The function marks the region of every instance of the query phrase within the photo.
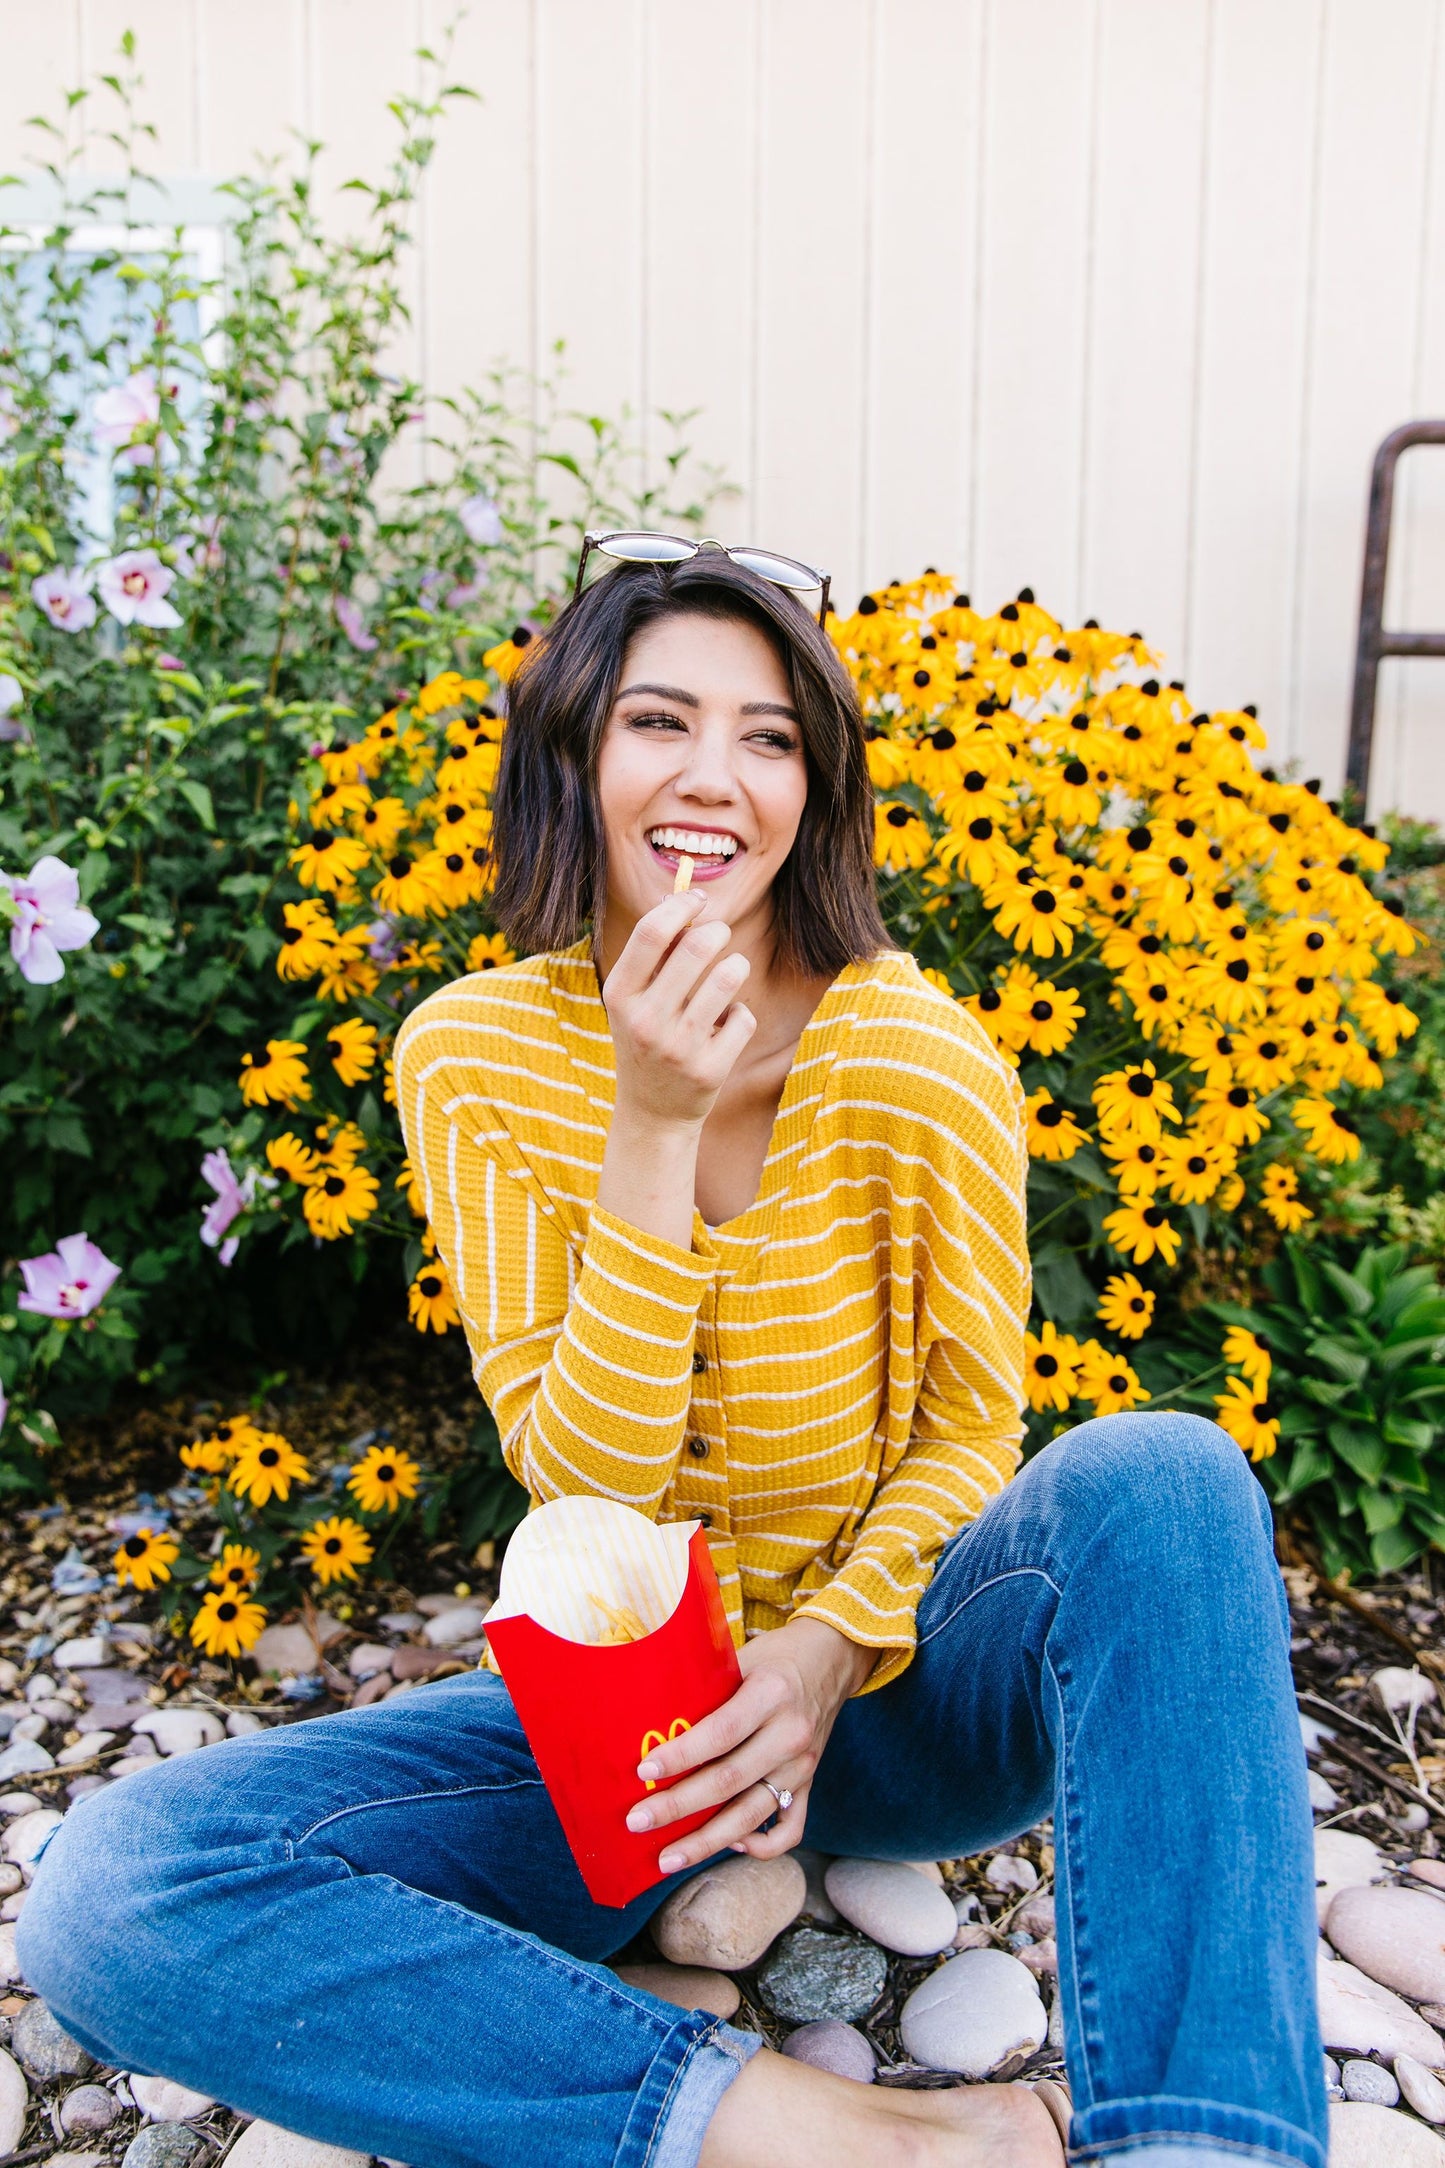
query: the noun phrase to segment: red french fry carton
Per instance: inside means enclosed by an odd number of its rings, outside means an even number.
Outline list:
[[[529,1515],[512,1539],[504,1564],[499,1605],[486,1621],[487,1638],[590,1896],[600,1905],[620,1907],[664,1878],[656,1862],[665,1845],[711,1818],[712,1807],[643,1834],[626,1828],[628,1811],[658,1785],[643,1783],[636,1771],[649,1752],[697,1723],[729,1699],[742,1679],[705,1535],[695,1522],[656,1527],[631,1509],[600,1499],[560,1499]],[[574,1636],[607,1630],[608,1606],[623,1606],[651,1629],[640,1638],[604,1643]]]

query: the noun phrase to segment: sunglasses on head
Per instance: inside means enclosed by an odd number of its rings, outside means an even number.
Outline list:
[[[711,537],[697,540],[649,531],[586,532],[574,585],[574,602],[581,593],[587,560],[594,551],[630,563],[665,563],[686,561],[706,550],[718,550],[743,569],[791,592],[821,591],[817,622],[823,625],[829,605],[830,575],[801,561],[753,546],[729,546]]]

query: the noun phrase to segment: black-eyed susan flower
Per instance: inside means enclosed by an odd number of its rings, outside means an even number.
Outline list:
[[[266,1147],[266,1158],[271,1167],[295,1183],[303,1185],[313,1179],[318,1166],[318,1154],[291,1131],[285,1131],[278,1137],[268,1140]]]
[[[373,900],[378,909],[401,917],[422,917],[437,910],[439,901],[435,886],[422,870],[417,859],[405,850],[398,850],[386,861],[385,870],[373,889]]]
[[[320,1172],[307,1186],[303,1206],[305,1218],[312,1232],[326,1241],[352,1234],[355,1226],[371,1216],[377,1205],[379,1186],[371,1171],[357,1163]]]
[[[324,1586],[338,1580],[358,1579],[358,1568],[369,1563],[374,1555],[373,1541],[361,1524],[346,1516],[333,1516],[317,1521],[302,1538],[301,1551],[319,1582]]]
[[[212,1564],[208,1577],[209,1581],[231,1595],[244,1595],[254,1586],[259,1575],[261,1562],[260,1552],[250,1545],[230,1543],[223,1546],[220,1556]]]
[[[281,944],[276,963],[277,975],[286,980],[311,978],[323,967],[337,935],[336,924],[323,904],[314,899],[285,905],[283,911],[284,926],[280,938]]]
[[[1257,1393],[1254,1386],[1242,1378],[1231,1377],[1226,1382],[1226,1391],[1214,1397],[1218,1423],[1255,1462],[1272,1455],[1277,1448],[1280,1428],[1279,1413],[1264,1391]]]
[[[1225,1090],[1204,1089],[1196,1098],[1193,1110],[1193,1126],[1197,1134],[1240,1151],[1255,1143],[1270,1126],[1269,1118],[1260,1111],[1253,1094],[1240,1083]]]
[[[477,972],[504,967],[516,961],[515,954],[501,933],[488,935],[476,935],[469,946],[466,959],[467,972]]]
[[[527,649],[534,637],[530,629],[520,624],[508,638],[485,652],[482,659],[484,666],[494,672],[504,685],[508,683],[521,666]]]
[[[282,1105],[289,1109],[312,1097],[305,1057],[307,1049],[304,1042],[285,1039],[270,1039],[262,1049],[243,1053],[239,1083],[243,1098],[248,1106]]]
[[[290,853],[289,862],[295,867],[300,885],[343,896],[349,895],[355,888],[355,876],[368,862],[370,854],[366,845],[353,836],[324,828],[312,829],[306,842]]]
[[[1163,1177],[1163,1144],[1126,1138],[1101,1139],[1121,1197],[1152,1199]]]
[[[1206,1203],[1233,1170],[1235,1157],[1232,1148],[1187,1132],[1182,1137],[1166,1139],[1161,1147],[1162,1177],[1172,1202],[1184,1205]]]
[[[408,825],[409,815],[405,801],[395,795],[387,795],[368,804],[359,813],[352,824],[356,835],[379,860],[391,856]]]
[[[461,1321],[447,1276],[439,1263],[433,1262],[425,1266],[412,1282],[408,1290],[408,1313],[411,1321],[421,1333],[430,1330],[439,1335]]]
[[[1152,1323],[1156,1297],[1131,1273],[1114,1274],[1107,1280],[1096,1313],[1105,1326],[1124,1339],[1140,1339]]]
[[[1037,1413],[1051,1408],[1061,1413],[1067,1409],[1077,1390],[1079,1357],[1078,1345],[1072,1336],[1059,1333],[1052,1321],[1044,1321],[1037,1334],[1026,1331],[1024,1388],[1030,1405]]]
[[[231,1465],[245,1444],[257,1434],[257,1428],[248,1416],[242,1414],[221,1420],[206,1437],[195,1440],[180,1450],[179,1456],[184,1466],[194,1471],[215,1474],[222,1472]]]
[[[374,993],[380,982],[381,972],[370,954],[365,940],[345,936],[332,945],[318,977],[317,991],[321,999],[343,1006],[349,1001]]]
[[[380,1445],[371,1447],[355,1466],[348,1481],[348,1486],[363,1511],[373,1513],[383,1511],[396,1512],[402,1500],[416,1496],[421,1472],[418,1464],[405,1453]]]
[[[1267,1215],[1282,1232],[1294,1233],[1315,1215],[1299,1196],[1299,1181],[1295,1170],[1282,1162],[1276,1162],[1265,1170],[1261,1183],[1261,1204]]]
[[[1171,1084],[1158,1073],[1152,1060],[1110,1072],[1099,1079],[1092,1094],[1102,1132],[1107,1136],[1127,1137],[1154,1142],[1160,1140],[1165,1122],[1179,1122],[1181,1116],[1175,1104]]]
[[[1104,1218],[1103,1229],[1109,1243],[1136,1264],[1147,1263],[1157,1252],[1171,1268],[1177,1258],[1182,1239],[1162,1207],[1141,1201],[1129,1201]]]
[[[404,1157],[394,1185],[397,1190],[403,1193],[409,1209],[415,1217],[424,1220],[426,1216],[426,1204],[421,1182],[408,1157]]]
[[[283,1435],[271,1432],[258,1432],[243,1448],[228,1477],[228,1487],[255,1507],[262,1507],[274,1496],[283,1502],[288,1498],[292,1484],[310,1482],[310,1467]]]
[[[1086,1013],[1083,1004],[1072,989],[1059,987],[1047,980],[1039,980],[1031,988],[1025,1012],[1026,1043],[1030,1050],[1046,1058],[1063,1050],[1073,1038]]]
[[[894,872],[923,866],[932,854],[932,839],[925,823],[911,807],[897,801],[874,808],[874,861],[877,866]]]
[[[1295,1032],[1286,1027],[1266,1024],[1241,1033],[1236,1044],[1235,1063],[1238,1081],[1255,1091],[1267,1094],[1290,1082],[1298,1071],[1302,1043]]]
[[[124,1538],[112,1561],[118,1584],[123,1587],[128,1583],[143,1592],[149,1592],[158,1582],[170,1580],[170,1566],[179,1555],[180,1544],[167,1530],[141,1527]]]
[[[1060,885],[1039,880],[1032,867],[1023,867],[1014,878],[1006,875],[987,892],[986,900],[994,913],[994,925],[999,934],[1020,951],[1027,949],[1043,958],[1072,954],[1075,930],[1083,919],[1082,903]],[[1025,882],[1024,873],[1033,876]]]
[[[1225,1363],[1240,1370],[1253,1386],[1267,1388],[1272,1372],[1272,1356],[1249,1328],[1236,1325],[1228,1328],[1221,1348]]]
[[[349,1088],[371,1074],[377,1058],[377,1032],[375,1027],[358,1018],[350,1018],[327,1030],[326,1039],[335,1049],[331,1057],[332,1064],[342,1084]]]
[[[210,1590],[206,1594],[190,1629],[190,1638],[208,1658],[242,1656],[255,1644],[265,1626],[266,1612],[258,1602],[225,1590]]]
[[[1329,1101],[1318,1098],[1300,1098],[1293,1103],[1290,1112],[1295,1125],[1305,1133],[1309,1150],[1326,1163],[1341,1164],[1358,1158],[1361,1148],[1357,1125],[1349,1115]]]
[[[1078,1396],[1093,1402],[1096,1415],[1103,1416],[1129,1410],[1151,1397],[1129,1363],[1096,1340],[1089,1340],[1080,1351]]]
[[[1027,1147],[1031,1156],[1048,1161],[1068,1161],[1088,1140],[1088,1135],[1068,1108],[1056,1100],[1048,1090],[1042,1088],[1027,1098]]]

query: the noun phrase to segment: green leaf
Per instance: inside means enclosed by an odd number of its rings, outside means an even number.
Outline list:
[[[1084,1274],[1072,1252],[1059,1243],[1046,1241],[1033,1253],[1033,1278],[1035,1302],[1044,1317],[1059,1325],[1070,1326],[1093,1314],[1097,1299],[1094,1289]]]
[[[177,783],[177,789],[192,807],[205,830],[214,834],[216,827],[215,814],[210,790],[206,785],[192,778],[180,778]]]
[[[1425,1546],[1404,1527],[1397,1527],[1370,1537],[1370,1555],[1375,1571],[1382,1574],[1398,1572],[1415,1559]]]
[[[1367,1531],[1372,1535],[1383,1532],[1398,1525],[1404,1514],[1406,1502],[1401,1496],[1375,1489],[1363,1488],[1359,1494],[1359,1506]]]
[[[1384,1440],[1377,1433],[1342,1418],[1335,1418],[1329,1423],[1327,1433],[1331,1447],[1361,1481],[1377,1483],[1384,1472],[1388,1455]]]
[[[1431,1422],[1417,1418],[1410,1418],[1391,1413],[1383,1421],[1383,1435],[1389,1443],[1422,1452],[1429,1451],[1437,1435],[1436,1426]]]

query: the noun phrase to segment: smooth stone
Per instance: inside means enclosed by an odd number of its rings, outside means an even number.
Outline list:
[[[777,2016],[797,2025],[830,2017],[845,2022],[865,2016],[885,1988],[888,1960],[879,1946],[857,1935],[830,1933],[811,1927],[796,1927],[786,1934],[757,1974],[762,1999]]]
[[[96,2084],[83,2084],[72,2089],[60,2103],[59,2118],[63,2131],[68,2135],[102,2131],[110,2127],[120,2111],[114,2096],[103,2086]]]
[[[21,1872],[18,1866],[8,1862],[0,1866],[0,1897],[7,1897],[20,1889],[23,1879]]]
[[[135,1737],[150,1736],[162,1755],[171,1756],[188,1753],[223,1739],[226,1735],[223,1721],[208,1710],[189,1706],[151,1709],[136,1719],[131,1730]]]
[[[227,2155],[227,2168],[369,2168],[370,2156],[334,2146],[287,2131],[269,2122],[257,2120],[246,2126]]]
[[[1401,1999],[1347,1962],[1330,1960],[1321,1949],[1317,1969],[1317,1993],[1323,2046],[1358,2055],[1378,2053],[1391,2058],[1406,2054],[1432,2067],[1445,2063],[1445,2039]]]
[[[42,2000],[35,1999],[14,2019],[11,2043],[15,2053],[30,2074],[43,2079],[85,2075],[93,2068],[93,2057],[67,2033]]]
[[[49,2155],[40,2168],[111,2168],[110,2154],[89,2150],[59,2152]]]
[[[769,1860],[740,1855],[704,1871],[680,1887],[666,1901],[652,1922],[652,1937],[661,1954],[674,1963],[731,1971],[749,1969],[801,1911],[806,1892],[805,1875],[794,1859],[785,1854]]]
[[[423,1624],[422,1613],[412,1610],[381,1615],[377,1622],[381,1629],[390,1633],[405,1634],[418,1630]]]
[[[794,2031],[783,2042],[782,2053],[790,2058],[841,2077],[872,2084],[876,2074],[876,2057],[871,2044],[855,2027],[837,2020],[825,2019],[805,2024]]]
[[[1347,2100],[1371,2103],[1388,2108],[1397,2105],[1400,2097],[1400,2087],[1391,2072],[1375,2062],[1361,2059],[1348,2059],[1342,2065],[1340,2081],[1341,2088]]]
[[[16,1776],[38,1773],[55,1767],[53,1756],[42,1746],[32,1740],[20,1740],[0,1751],[0,1783]]]
[[[831,1857],[806,1847],[794,1848],[791,1855],[803,1869],[806,1883],[806,1894],[801,1916],[819,1925],[829,1926],[838,1924],[839,1916],[827,1893],[824,1879]]]
[[[383,1698],[394,1683],[389,1673],[379,1673],[364,1681],[352,1694],[349,1705],[353,1708],[366,1707]]]
[[[1329,2168],[1445,2168],[1445,2142],[1428,2126],[1397,2110],[1362,2102],[1343,2101],[1329,2105]]]
[[[30,1893],[26,1889],[22,1889],[0,1901],[0,1922],[12,1922],[17,1921]]]
[[[1417,2001],[1445,2002],[1445,1907],[1429,1893],[1397,1887],[1344,1889],[1332,1901],[1326,1921],[1327,1937],[1338,1952],[1372,1979]]]
[[[42,1802],[34,1793],[22,1790],[12,1790],[0,1796],[0,1815],[12,1819],[17,1815],[33,1811],[41,1806]]]
[[[183,2123],[145,2124],[130,2142],[122,2158],[122,2168],[187,2168],[205,2143],[201,2135]]]
[[[252,1712],[243,1710],[233,1710],[228,1713],[225,1724],[227,1736],[234,1738],[252,1735],[268,1728],[258,1716]]]
[[[940,1888],[945,1887],[945,1879],[942,1869],[936,1861],[911,1861],[904,1863]]]
[[[1409,1872],[1416,1879],[1423,1882],[1436,1889],[1445,1891],[1445,1861],[1425,1858],[1419,1858],[1409,1863]]]
[[[1416,2059],[1401,2055],[1394,2060],[1394,2073],[1401,2091],[1410,2107],[1432,2125],[1445,2123],[1445,2083]]]
[[[731,2018],[740,2006],[741,1996],[736,1983],[725,1974],[708,1968],[678,1966],[665,1963],[620,1964],[610,1967],[622,1981],[683,2009],[702,2009],[725,2020]]]
[[[57,1766],[64,1768],[80,1766],[94,1759],[103,1751],[114,1743],[117,1735],[110,1731],[102,1730],[86,1734],[71,1745],[63,1747],[57,1755]]]
[[[1307,1772],[1307,1798],[1312,1811],[1316,1813],[1329,1813],[1341,1804],[1340,1796],[1326,1778],[1318,1771],[1312,1769]]]
[[[1434,1705],[1439,1697],[1433,1681],[1416,1668],[1389,1666],[1373,1672],[1368,1683],[1369,1696],[1382,1711],[1408,1716],[1409,1712]]]
[[[915,1988],[903,2006],[899,2024],[904,2047],[913,2060],[929,2068],[954,2071],[979,2080],[1036,2051],[1046,2040],[1049,2017],[1032,1975],[1012,1954],[995,1949],[974,1949],[952,1958]]]
[[[352,1650],[348,1658],[347,1667],[350,1676],[361,1681],[389,1669],[393,1652],[388,1646],[362,1643]]]
[[[29,2093],[25,2075],[11,2055],[0,2047],[0,2158],[17,2150],[27,2117]]]
[[[885,1948],[907,1956],[933,1956],[951,1945],[958,1923],[950,1900],[941,1887],[929,1881],[909,1864],[865,1859],[835,1859],[825,1872],[826,1893],[845,1920]]]
[[[985,1870],[985,1880],[992,1888],[1009,1893],[1026,1893],[1036,1888],[1038,1881],[1037,1869],[1027,1859],[1006,1853],[997,1853],[989,1862]]]
[[[468,1605],[475,1600],[469,1596],[460,1596],[451,1591],[437,1591],[425,1595],[418,1599],[415,1607],[416,1611],[426,1617],[435,1617]]]
[[[39,1711],[32,1711],[13,1724],[10,1734],[11,1741],[18,1744],[23,1741],[34,1742],[42,1740],[52,1721],[50,1717]]]
[[[481,1605],[462,1603],[429,1619],[424,1630],[424,1638],[431,1647],[451,1648],[476,1636],[481,1630],[484,1613]]]
[[[75,1728],[84,1734],[105,1730],[113,1734],[129,1731],[136,1717],[140,1712],[135,1704],[118,1704],[104,1705],[96,1704],[78,1713],[75,1719]]]
[[[258,1670],[276,1676],[299,1676],[316,1669],[319,1653],[316,1641],[304,1626],[297,1624],[274,1625],[263,1630],[250,1652]]]
[[[1359,1834],[1334,1828],[1315,1830],[1314,1839],[1317,1920],[1322,1929],[1335,1896],[1343,1888],[1362,1886],[1384,1879],[1388,1866],[1373,1841]]]
[[[156,1754],[131,1754],[119,1758],[109,1765],[109,1774],[112,1780],[127,1777],[160,1765],[162,1757]]]
[[[15,1926],[10,1922],[0,1923],[0,1985],[13,1985],[22,1982],[22,1974],[16,1951]]]
[[[444,1665],[455,1660],[449,1650],[404,1646],[393,1651],[390,1676],[399,1684],[408,1684],[432,1676]],[[384,1690],[386,1675],[380,1675]]]
[[[1324,2078],[1327,2088],[1332,2086],[1339,2089],[1340,2067],[1331,2056],[1326,2053],[1323,2058]]]
[[[28,1880],[41,1850],[53,1830],[59,1826],[64,1817],[57,1809],[41,1808],[11,1821],[0,1844],[0,1850],[6,1859],[20,1868],[23,1879]]]
[[[1036,1977],[1057,1976],[1059,1969],[1057,1945],[1053,1936],[1048,1936],[1017,1952],[1020,1962]]]
[[[953,1952],[994,1947],[993,1940],[990,1930],[979,1922],[960,1922],[957,1928],[951,1946]]]
[[[105,1665],[109,1654],[109,1640],[101,1634],[64,1641],[56,1648],[50,1660],[63,1669],[97,1668]]]
[[[128,2073],[127,2081],[136,2104],[151,2121],[157,2123],[177,2123],[187,2121],[215,2105],[214,2098],[167,2079]]]
[[[1308,1756],[1319,1751],[1322,1745],[1332,1741],[1337,1735],[1334,1729],[1326,1725],[1319,1719],[1300,1709],[1297,1713],[1302,1743]]]
[[[1032,1934],[1041,1940],[1054,1935],[1056,1927],[1056,1910],[1054,1897],[1048,1893],[1043,1893],[1030,1899],[1014,1916],[1014,1928]]]

